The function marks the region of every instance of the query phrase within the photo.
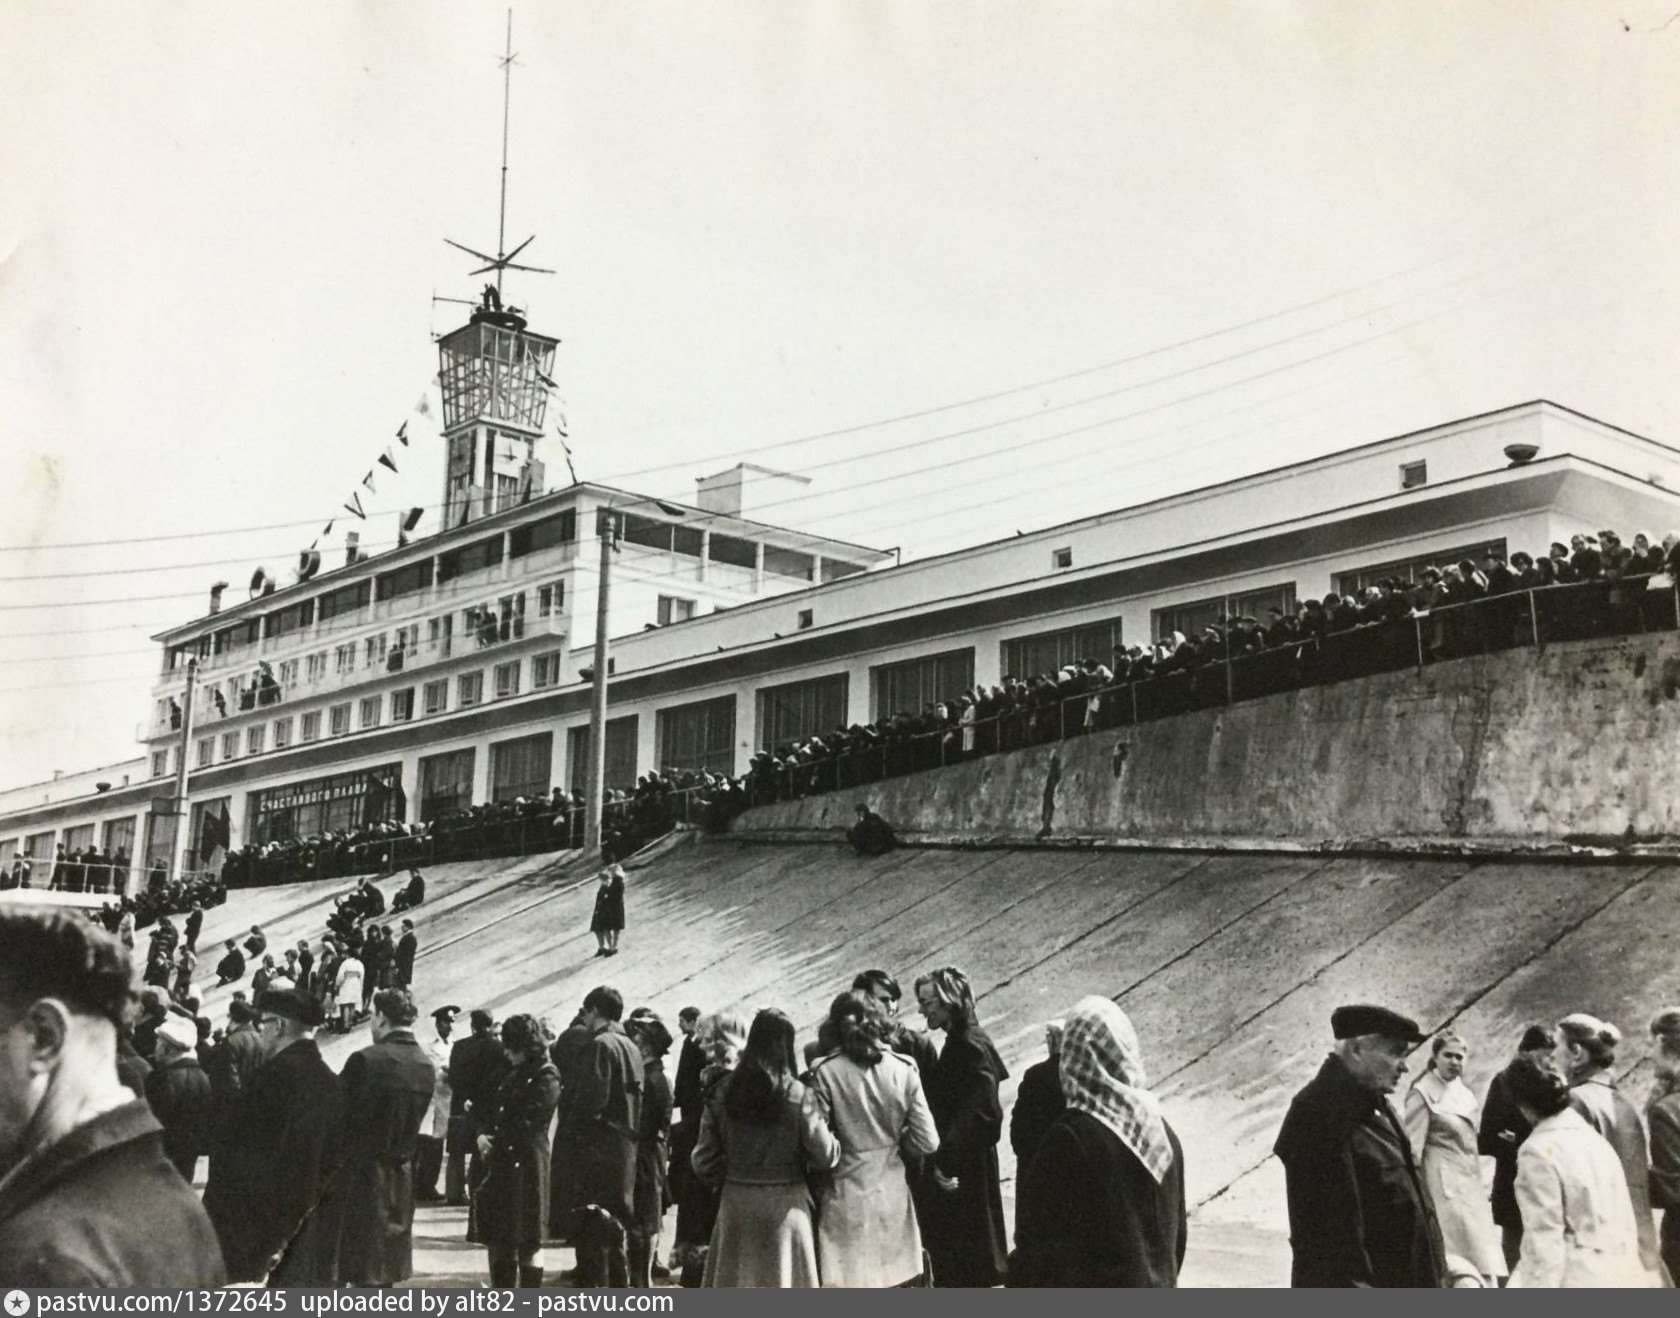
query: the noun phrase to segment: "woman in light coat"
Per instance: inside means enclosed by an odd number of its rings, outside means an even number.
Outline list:
[[[892,1026],[872,997],[852,990],[834,999],[825,1032],[838,1046],[813,1066],[809,1087],[820,1115],[839,1141],[839,1164],[817,1194],[817,1248],[821,1285],[830,1288],[895,1288],[916,1279],[923,1272],[921,1236],[906,1177],[904,1155],[925,1156],[938,1148],[938,1134],[915,1063],[885,1047]]]
[[[347,952],[337,968],[336,991],[336,1000],[340,1016],[340,1029],[346,1032],[352,1028],[356,1016],[361,1009],[364,989],[365,967],[359,956],[353,950]]]
[[[1484,1184],[1477,1140],[1479,1104],[1462,1077],[1468,1050],[1462,1038],[1450,1032],[1436,1036],[1428,1069],[1418,1078],[1407,1095],[1404,1113],[1406,1133],[1420,1162],[1426,1188],[1439,1221],[1446,1253],[1466,1262],[1487,1281],[1506,1275],[1508,1270],[1503,1257],[1500,1234],[1492,1218],[1488,1187]]]
[[[1616,1087],[1612,1072],[1621,1035],[1615,1026],[1582,1012],[1566,1017],[1558,1026],[1560,1053],[1570,1087],[1571,1106],[1610,1144],[1621,1162],[1639,1238],[1641,1258],[1654,1283],[1665,1281],[1650,1197],[1648,1144],[1640,1112]]]
[[[1625,1178],[1615,1151],[1573,1107],[1565,1081],[1550,1072],[1526,1069],[1513,1075],[1510,1096],[1534,1128],[1518,1152],[1515,1192],[1523,1226],[1520,1257],[1510,1276],[1510,1288],[1640,1288],[1652,1284],[1640,1257],[1638,1235]]]

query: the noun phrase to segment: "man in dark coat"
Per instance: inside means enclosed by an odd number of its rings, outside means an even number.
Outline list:
[[[1478,1151],[1495,1159],[1491,1198],[1493,1221],[1501,1227],[1503,1252],[1508,1266],[1514,1269],[1520,1255],[1522,1220],[1515,1194],[1518,1152],[1533,1128],[1513,1095],[1517,1074],[1524,1070],[1550,1070],[1557,1039],[1548,1027],[1536,1024],[1528,1026],[1519,1044],[1517,1056],[1490,1081],[1478,1130]]]
[[[451,1090],[451,1114],[446,1145],[451,1166],[446,1173],[446,1191],[462,1187],[459,1200],[451,1194],[449,1204],[465,1204],[467,1188],[477,1184],[477,1137],[484,1133],[493,1114],[497,1092],[508,1068],[508,1060],[494,1032],[494,1019],[490,1011],[480,1008],[470,1012],[471,1035],[456,1042],[450,1052],[448,1073]]]
[[[232,939],[228,939],[225,944],[226,952],[217,964],[217,988],[236,982],[245,976],[245,959]]]
[[[216,1236],[195,1196],[165,1156],[161,1129],[147,1106],[118,1082],[115,1063],[119,1025],[129,997],[129,963],[121,944],[74,912],[0,907],[0,1018],[6,1022],[7,1045],[0,1049],[0,1249],[0,1284],[17,1287],[214,1287],[226,1279]]]
[[[694,1035],[700,1014],[699,1007],[685,1006],[678,1016],[679,1030],[683,1039],[672,1087],[674,1104],[680,1120],[698,1122],[703,1108],[703,1093],[701,1078],[707,1062],[704,1051],[695,1040]]]
[[[1274,1148],[1285,1168],[1293,1261],[1292,1284],[1297,1287],[1439,1287],[1448,1277],[1441,1234],[1407,1136],[1387,1097],[1405,1075],[1407,1051],[1426,1038],[1415,1022],[1386,1008],[1360,1005],[1337,1008],[1331,1022],[1337,1045],[1314,1079],[1294,1096]]]
[[[373,1044],[351,1055],[341,1074],[345,1120],[343,1143],[345,1161],[338,1180],[343,1228],[339,1246],[339,1279],[360,1286],[388,1286],[412,1277],[412,1229],[419,1130],[432,1105],[434,1068],[412,1032],[418,1009],[406,989],[382,989],[373,996]]]
[[[643,1073],[641,1053],[618,1026],[623,1014],[622,996],[605,985],[592,990],[584,999],[581,1022],[590,1033],[570,1076],[563,1076],[553,1159],[551,1234],[576,1245],[579,1286],[627,1286],[626,1233],[634,1221],[633,1201]],[[584,1212],[593,1206],[605,1210],[606,1216]]]
[[[199,1063],[197,1052],[198,1032],[195,1023],[173,1012],[157,1029],[153,1068],[145,1080],[145,1098],[162,1128],[166,1155],[187,1182],[193,1181],[199,1156],[211,1148],[215,1112],[210,1082]]]
[[[858,856],[878,856],[891,851],[896,844],[896,838],[890,825],[861,802],[855,805],[856,821],[847,831],[847,839]]]
[[[417,952],[417,941],[412,920],[403,920],[402,925],[402,934],[397,943],[393,959],[394,987],[406,989],[412,984],[414,962]]]
[[[195,901],[185,920],[184,929],[184,943],[186,948],[196,952],[196,943],[202,929],[204,918],[204,912],[201,905]]]
[[[317,1000],[295,990],[271,990],[254,1007],[268,1058],[252,1078],[232,1115],[231,1128],[213,1162],[203,1201],[221,1240],[232,1281],[268,1281],[273,1285],[330,1286],[336,1284],[339,1227],[329,1195],[341,1165],[342,1096],[339,1078],[323,1060],[313,1035],[323,1019]]]

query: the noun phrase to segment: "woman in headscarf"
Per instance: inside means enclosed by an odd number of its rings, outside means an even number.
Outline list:
[[[1612,1146],[1621,1162],[1639,1239],[1640,1257],[1654,1280],[1664,1277],[1650,1197],[1648,1143],[1639,1111],[1616,1087],[1612,1072],[1621,1035],[1616,1026],[1584,1013],[1575,1013],[1558,1023],[1560,1056],[1570,1088],[1570,1104]]]
[[[937,1063],[922,1079],[939,1134],[939,1146],[924,1168],[924,1179],[917,1203],[924,1243],[930,1258],[933,1285],[941,1287],[992,1287],[1002,1279],[1007,1255],[997,1147],[1004,1126],[998,1087],[1009,1074],[986,1032],[978,1024],[970,982],[958,967],[943,967],[919,977],[915,986],[919,1005],[929,1027],[947,1035]]]
[[[1462,1077],[1468,1048],[1460,1036],[1446,1031],[1435,1038],[1428,1067],[1408,1091],[1404,1112],[1405,1127],[1415,1155],[1420,1161],[1424,1182],[1440,1226],[1445,1251],[1489,1281],[1507,1274],[1499,1233],[1492,1218],[1488,1189],[1483,1181],[1477,1137],[1479,1104]]]
[[[1672,1280],[1680,1280],[1680,1006],[1663,1009],[1651,1022],[1650,1032],[1657,1045],[1655,1059],[1655,1082],[1646,1113],[1650,1127],[1650,1194],[1653,1205],[1664,1210],[1661,1237],[1661,1256]]]
[[[914,1158],[934,1152],[939,1140],[915,1061],[888,1048],[893,1026],[877,1002],[868,994],[854,989],[835,998],[819,1036],[828,1046],[812,1068],[809,1086],[818,1112],[838,1141],[840,1162],[818,1191],[818,1259],[822,1285],[831,1288],[899,1287],[914,1281],[923,1271],[921,1235],[906,1176],[905,1154]]]
[[[1149,1088],[1136,1033],[1123,1011],[1111,999],[1091,995],[1078,1002],[1065,1020],[1059,1055],[1059,1073],[1067,1107],[1047,1131],[1030,1166],[1020,1176],[1017,1199],[1016,1251],[1010,1263],[1010,1286],[1083,1287],[1174,1287],[1183,1261],[1187,1226],[1182,1149]]]
[[[819,1285],[812,1195],[806,1175],[826,1173],[839,1163],[840,1149],[805,1087],[798,1079],[794,1025],[782,1012],[767,1008],[757,1013],[735,1071],[707,1102],[693,1159],[695,1175],[722,1190],[705,1269],[706,1287],[814,1288]]]
[[[1519,1150],[1515,1192],[1523,1226],[1520,1257],[1510,1276],[1510,1288],[1638,1288],[1652,1284],[1640,1259],[1638,1234],[1621,1165],[1613,1149],[1572,1106],[1567,1083],[1552,1072],[1529,1068],[1512,1073],[1511,1097],[1533,1129]]]

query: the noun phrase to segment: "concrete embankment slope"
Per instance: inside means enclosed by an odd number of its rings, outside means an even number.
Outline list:
[[[1314,1072],[1328,1043],[1327,1015],[1338,1001],[1380,999],[1416,1015],[1431,1031],[1452,1024],[1471,1044],[1470,1081],[1482,1087],[1527,1022],[1585,1008],[1624,1024],[1635,1061],[1642,1024],[1661,1002],[1680,1000],[1680,864],[1595,866],[1436,859],[1191,854],[1169,852],[910,849],[863,861],[841,848],[723,841],[675,843],[629,875],[627,931],[619,958],[596,960],[588,928],[593,890],[578,862],[561,858],[464,879],[421,909],[417,990],[423,1009],[445,1002],[543,1014],[562,1026],[590,987],[604,982],[674,1018],[679,1007],[782,1007],[808,1037],[832,996],[861,968],[884,965],[908,984],[920,970],[947,963],[965,968],[980,994],[980,1011],[1015,1077],[1041,1054],[1041,1024],[1090,991],[1115,996],[1136,1021],[1156,1087],[1185,1147],[1194,1215],[1187,1282],[1283,1283],[1288,1277],[1281,1183],[1268,1151],[1290,1094]],[[271,917],[270,932],[320,919],[326,909],[294,892],[294,915]],[[366,1029],[325,1045],[334,1065],[366,1041]],[[248,925],[242,893],[216,924]],[[1015,1171],[1005,1143],[1005,1177]]]
[[[756,809],[737,820],[736,831],[789,840],[839,831],[851,822],[854,802],[867,801],[906,838],[932,841],[1052,839],[1097,842],[1421,851],[1558,850],[1573,844],[1632,851],[1680,847],[1680,796],[1672,786],[1680,755],[1680,635],[1666,633],[1503,653],[1316,687],[968,762],[859,788]]]

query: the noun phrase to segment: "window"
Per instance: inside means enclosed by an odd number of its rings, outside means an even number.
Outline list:
[[[513,529],[510,536],[510,557],[521,557],[576,540],[576,509],[568,508],[542,519]]]
[[[483,684],[483,672],[460,674],[457,679],[457,708],[465,708],[477,705],[482,700]]]
[[[106,821],[103,826],[103,846],[114,854],[122,852],[132,853],[136,829],[136,819],[130,816],[121,819]]]
[[[1424,459],[1401,464],[1400,469],[1401,490],[1408,490],[1418,488],[1428,484],[1427,463]]]
[[[1071,547],[1064,547],[1053,550],[1052,557],[1052,564],[1053,570],[1069,569],[1073,566],[1073,551]]]
[[[498,473],[495,477],[496,487],[495,510],[499,512],[516,506],[519,498],[519,480],[517,476]]]
[[[422,694],[424,715],[431,716],[444,712],[447,706],[447,697],[448,683],[446,679],[428,682],[424,685]]]
[[[917,713],[928,705],[953,698],[974,685],[974,651],[971,647],[871,668],[875,719],[881,719],[900,712]]]
[[[733,774],[736,710],[736,697],[728,696],[659,710],[656,715],[657,763],[660,768]]]
[[[475,750],[468,748],[420,759],[419,765],[420,803],[420,819],[426,822],[472,805],[472,785]]]
[[[214,745],[214,738],[204,738],[197,741],[196,756],[196,766],[201,768],[211,765],[213,761]]]
[[[663,626],[692,619],[695,615],[696,602],[690,599],[660,594],[657,599],[656,620],[658,625]]]
[[[560,650],[554,650],[532,657],[532,689],[541,689],[560,684]]]
[[[223,735],[221,741],[221,757],[223,761],[231,760],[237,757],[239,752],[239,737],[237,732],[230,732]]]
[[[432,582],[433,560],[429,557],[409,566],[379,576],[375,582],[375,598],[382,601],[414,593],[429,587]]]
[[[364,730],[378,727],[381,720],[383,697],[377,695],[364,698],[360,701],[359,712],[359,727]]]
[[[810,582],[815,579],[815,559],[811,555],[766,544],[763,550],[763,569],[766,574],[787,577]]]
[[[564,582],[557,582],[539,587],[537,594],[538,603],[537,614],[540,619],[560,614],[564,607]]]
[[[1295,582],[1289,582],[1266,588],[1225,596],[1210,597],[1153,611],[1153,633],[1156,638],[1169,638],[1175,631],[1188,637],[1199,634],[1222,617],[1252,616],[1263,624],[1269,622],[1269,612],[1274,609],[1291,616],[1296,608]]]
[[[55,832],[48,830],[43,832],[27,836],[24,845],[24,855],[33,858],[47,858],[53,854]],[[161,776],[164,770],[158,769],[153,776]],[[156,756],[165,752],[154,753],[154,766],[156,763]]]
[[[520,688],[520,661],[515,660],[507,663],[496,665],[493,671],[494,687],[494,698],[501,699],[517,695]]]
[[[388,765],[325,777],[251,793],[248,817],[252,826],[247,840],[259,844],[334,830],[352,830],[372,822],[400,816],[401,766]]]
[[[348,702],[333,706],[329,710],[329,723],[331,736],[340,736],[348,734],[350,730],[351,705]]]
[[[429,619],[427,623],[427,651],[443,659],[451,654],[453,615],[447,615],[437,618]]]
[[[525,595],[521,592],[515,595],[503,596],[493,604],[476,606],[463,611],[464,632],[473,637],[478,647],[482,648],[522,637],[524,633],[524,617]]]
[[[821,732],[826,733],[847,724],[849,678],[844,672],[814,679],[758,689],[756,697],[757,748],[767,751]]]
[[[1001,671],[1006,676],[1025,678],[1052,672],[1087,659],[1111,665],[1114,649],[1121,644],[1121,621],[1115,620],[1005,640],[1001,648]]]
[[[393,634],[392,645],[393,653],[399,655],[410,655],[417,654],[419,650],[419,623],[413,623],[396,629]]]
[[[342,588],[320,597],[318,604],[318,619],[323,622],[331,618],[355,613],[367,605],[371,596],[371,582],[363,581]]]
[[[273,725],[273,748],[278,751],[289,747],[292,741],[292,733],[293,721],[291,717],[287,717],[276,720]]]
[[[1479,566],[1484,558],[1491,555],[1504,560],[1507,556],[1507,541],[1503,538],[1490,541],[1445,548],[1407,559],[1384,562],[1334,574],[1333,587],[1337,594],[1356,595],[1369,586],[1386,579],[1398,579],[1410,582],[1416,582],[1426,568],[1454,564],[1467,559]]]
[[[299,664],[297,659],[282,661],[278,667],[278,680],[281,686],[286,687],[296,685],[298,678]]]
[[[502,559],[503,538],[498,534],[439,556],[437,580],[440,584],[500,564]]]
[[[553,734],[544,732],[491,746],[490,777],[490,797],[492,801],[506,801],[521,797],[546,796],[550,790],[552,765]]]
[[[306,663],[306,680],[312,684],[317,682],[326,676],[328,664],[328,657],[325,651],[307,656]]]
[[[392,692],[391,697],[391,723],[408,722],[413,718],[414,700],[414,690],[412,687]]]
[[[637,767],[638,718],[634,714],[609,720],[606,727],[604,784],[606,788],[629,790],[635,786]],[[567,752],[569,774],[572,791],[586,791],[590,759],[590,727],[586,724],[568,730]]]
[[[387,651],[387,636],[384,632],[364,639],[364,667],[371,669],[383,664]]]
[[[353,671],[355,665],[356,647],[354,641],[336,646],[335,653],[334,672],[339,675],[344,675]]]
[[[709,561],[726,564],[751,570],[758,566],[758,545],[754,542],[713,532],[710,537],[708,551]]]
[[[797,612],[796,629],[810,629],[814,624],[814,609],[804,609]]]
[[[266,728],[261,725],[254,725],[246,729],[246,752],[253,755],[262,753],[265,747],[266,735]]]
[[[301,715],[300,741],[306,743],[318,740],[321,734],[321,724],[322,716],[319,710]]]

